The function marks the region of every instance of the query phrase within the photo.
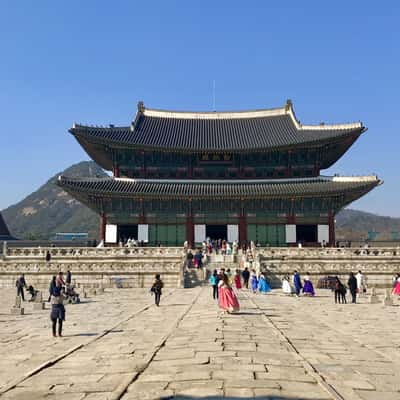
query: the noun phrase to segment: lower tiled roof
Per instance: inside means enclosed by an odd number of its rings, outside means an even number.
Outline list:
[[[73,195],[83,193],[100,196],[105,195],[119,197],[148,197],[199,198],[243,198],[264,197],[329,196],[354,191],[366,193],[382,182],[376,177],[344,178],[332,177],[323,177],[296,179],[268,180],[245,180],[237,181],[211,180],[207,181],[183,180],[155,180],[100,178],[76,179],[59,176],[58,185]]]

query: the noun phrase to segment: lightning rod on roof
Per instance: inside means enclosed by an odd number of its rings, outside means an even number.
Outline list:
[[[213,100],[212,111],[216,111],[215,98],[215,86],[216,88],[215,82],[215,78],[213,81]]]

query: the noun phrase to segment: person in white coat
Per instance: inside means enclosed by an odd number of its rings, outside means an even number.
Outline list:
[[[357,292],[360,296],[361,295],[366,291],[365,283],[365,279],[364,276],[361,271],[360,269],[356,275],[357,285]]]

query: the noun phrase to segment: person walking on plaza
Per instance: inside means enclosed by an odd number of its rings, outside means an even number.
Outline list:
[[[249,281],[250,275],[250,273],[247,267],[245,267],[244,271],[242,273],[243,280],[244,286],[247,290],[248,288]]]
[[[155,297],[155,303],[158,308],[160,301],[160,300],[162,293],[163,283],[160,277],[160,273],[155,276],[155,280],[152,286],[151,291],[154,293]]]
[[[258,280],[257,275],[255,270],[252,270],[250,281],[251,285],[251,289],[253,293],[255,293],[257,292],[258,284]]]
[[[338,277],[336,275],[336,279],[334,289],[335,299],[335,303],[341,303],[345,304],[347,303],[346,298],[346,291],[347,291],[345,287]]]
[[[212,286],[213,290],[213,300],[218,299],[218,287],[219,277],[217,271],[218,270],[214,270],[212,275],[211,276],[209,281]]]
[[[236,289],[240,289],[242,288],[241,281],[241,277],[240,272],[237,268],[236,273],[234,279],[235,284],[236,288]]]
[[[65,308],[63,302],[65,298],[64,289],[56,286],[51,296],[51,309],[50,318],[52,322],[52,331],[53,337],[56,337],[57,325],[58,321],[58,336],[62,338],[62,333],[63,321],[65,321],[65,313],[66,315]]]
[[[359,270],[355,277],[356,278],[357,286],[357,291],[359,295],[361,295],[366,292],[365,281],[364,275],[362,274],[361,270]]]
[[[24,274],[20,274],[22,275],[17,279],[16,283],[17,293],[17,297],[20,296],[21,296],[22,301],[25,301],[24,296],[24,287],[27,288],[26,282],[25,279]]]
[[[295,289],[296,296],[299,297],[301,290],[303,286],[302,286],[300,274],[295,269],[293,277],[293,282]]]
[[[293,290],[290,284],[289,276],[286,275],[282,280],[282,290],[284,294],[290,294],[290,296],[293,292]]]
[[[58,274],[57,278],[56,279],[56,286],[59,287],[65,286],[65,283],[63,279],[63,274],[61,270]]]
[[[48,302],[52,301],[51,300],[51,297],[53,293],[57,286],[56,283],[56,277],[55,274],[52,278],[52,279],[49,286],[49,295]]]
[[[400,295],[400,276],[398,273],[397,276],[398,276],[396,280],[395,285],[392,292],[393,295]]]
[[[315,294],[315,293],[311,279],[309,273],[307,273],[304,278],[304,281],[303,294],[309,296],[314,296]]]
[[[70,271],[71,270],[67,270],[66,278],[66,282],[65,280],[67,286],[70,286],[72,281],[72,275]]]
[[[358,282],[353,272],[350,272],[350,273],[348,281],[348,285],[352,298],[352,303],[356,303],[356,298],[358,286]]]
[[[226,274],[223,274],[221,279],[218,284],[219,288],[219,306],[225,311],[229,313],[240,310],[240,308],[238,300],[229,282],[229,280]]]
[[[266,279],[265,272],[262,272],[258,283],[258,288],[261,293],[265,294],[269,292],[271,292],[271,288]]]

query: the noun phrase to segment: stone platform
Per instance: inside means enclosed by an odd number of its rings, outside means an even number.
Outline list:
[[[30,303],[24,302],[25,316],[10,315],[9,309],[15,298],[14,290],[4,289],[0,310],[0,398],[18,400],[54,399],[83,400],[121,399],[125,400],[166,398],[185,399],[247,398],[291,400],[308,399],[391,400],[400,399],[400,326],[397,322],[400,316],[400,301],[396,298],[392,307],[385,307],[381,304],[369,304],[366,296],[360,299],[360,304],[335,305],[330,291],[318,290],[316,298],[298,298],[284,296],[278,289],[267,295],[253,294],[246,290],[238,291],[242,310],[234,315],[222,314],[211,296],[210,286],[190,289],[165,289],[159,308],[155,307],[148,289],[107,289],[103,294],[86,299],[82,304],[68,305],[63,338],[53,338],[50,331],[49,310],[33,310]]]

